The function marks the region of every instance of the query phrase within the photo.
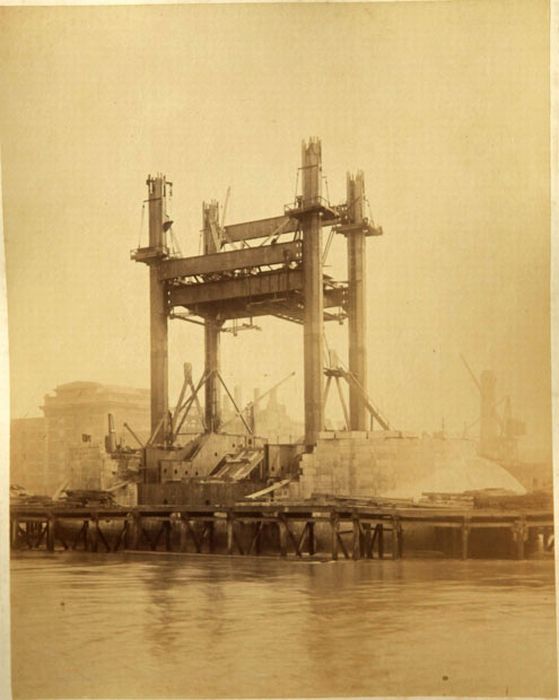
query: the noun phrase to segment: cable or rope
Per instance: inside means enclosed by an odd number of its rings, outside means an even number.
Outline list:
[[[260,245],[261,246],[267,244],[269,240],[273,238],[274,236],[278,236],[281,235],[283,229],[284,229],[288,222],[287,218],[286,220],[281,223],[280,224],[275,230],[264,239]]]
[[[322,264],[323,266],[326,262],[331,244],[334,236],[334,227],[331,227],[327,241],[323,252],[322,259]]]
[[[362,198],[361,196],[359,197],[355,197],[346,204],[348,204],[348,208],[351,208],[355,203],[359,202]],[[365,197],[363,201],[367,201]]]
[[[298,189],[299,175],[299,171],[300,169],[298,167],[296,174],[296,180],[295,187],[294,200],[292,201],[296,202],[297,198]]]
[[[167,204],[168,201],[169,207],[169,212],[165,212],[172,220],[172,204],[173,200],[172,185],[171,187],[169,183],[167,183],[169,194],[168,199],[166,198],[165,200]]]
[[[328,184],[328,180],[326,175],[324,175],[323,178],[325,182],[325,186],[327,198],[328,203],[330,203],[330,198]]]
[[[145,207],[145,203],[143,203],[142,206],[141,214],[141,218],[139,230],[138,243],[138,249],[141,248],[141,241],[144,223]]]
[[[170,229],[171,239],[173,247],[173,252],[178,255],[182,257],[182,252],[176,236],[175,235],[173,228],[171,227]]]
[[[168,190],[168,197],[165,198],[166,210],[164,213],[169,220],[173,221],[173,188],[171,183],[166,183]],[[176,235],[171,224],[169,231],[172,251],[173,255],[178,255],[182,257],[182,252]]]
[[[369,199],[365,196],[365,202],[367,206],[367,209],[370,223],[374,226],[374,221],[372,213],[372,211]]]
[[[325,359],[323,356],[323,359],[325,366],[329,367],[330,365],[330,351],[325,331],[323,331],[323,338],[324,346],[323,355],[325,355]]]

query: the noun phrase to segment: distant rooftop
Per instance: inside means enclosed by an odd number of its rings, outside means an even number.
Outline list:
[[[150,389],[129,387],[116,385],[107,385],[96,382],[76,381],[57,386],[54,390],[54,394],[50,393],[44,396],[43,410],[65,405],[106,404],[135,403],[142,408],[149,406],[150,394]]]
[[[109,392],[129,394],[137,394],[149,396],[149,389],[145,388],[137,388],[118,385],[112,385],[95,382],[85,381],[76,381],[56,386],[54,390],[57,394],[75,392],[89,392],[94,393],[98,392],[107,393]]]

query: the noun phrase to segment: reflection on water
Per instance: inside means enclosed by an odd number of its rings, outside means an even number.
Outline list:
[[[21,555],[12,560],[12,641],[14,698],[102,697],[106,698],[334,696],[429,695],[557,696],[553,563],[548,561],[377,561],[314,563],[216,557],[201,558],[166,555],[36,554]]]

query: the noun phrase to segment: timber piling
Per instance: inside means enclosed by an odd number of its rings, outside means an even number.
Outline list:
[[[458,534],[459,547],[452,546],[456,538],[450,537],[450,556],[466,559],[471,556],[472,531],[501,529],[510,532],[511,554],[518,559],[523,559],[537,548],[534,544],[540,535],[546,541],[553,532],[553,513],[549,511],[502,511],[486,509],[463,510],[420,508],[388,508],[365,506],[343,506],[309,502],[273,503],[240,503],[233,506],[179,506],[175,505],[95,508],[76,508],[12,504],[10,516],[10,536],[12,550],[43,549],[51,552],[69,549],[92,552],[113,552],[126,550],[179,552],[201,554],[225,553],[229,555],[258,556],[264,553],[300,559],[329,557],[333,561],[340,559],[385,559],[387,554],[394,560],[404,557],[404,534],[423,528],[438,528]]]

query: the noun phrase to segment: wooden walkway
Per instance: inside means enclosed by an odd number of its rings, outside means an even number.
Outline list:
[[[429,527],[453,530],[457,556],[468,559],[470,534],[475,529],[504,529],[509,531],[515,557],[525,559],[528,544],[533,544],[539,533],[549,538],[553,531],[553,515],[552,511],[463,510],[444,508],[388,508],[365,506],[348,507],[337,505],[275,502],[240,504],[231,507],[211,506],[121,506],[105,508],[23,505],[12,505],[10,516],[10,541],[12,549],[73,550],[115,552],[121,550],[167,551],[256,556],[265,551],[283,557],[307,558],[316,556],[347,559],[400,558],[404,556],[404,542],[408,528]]]

